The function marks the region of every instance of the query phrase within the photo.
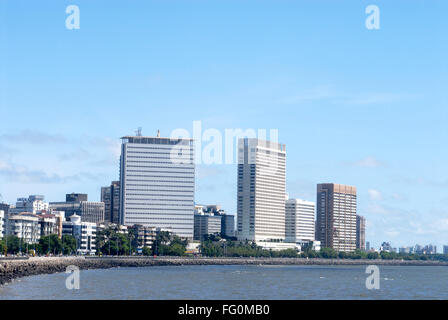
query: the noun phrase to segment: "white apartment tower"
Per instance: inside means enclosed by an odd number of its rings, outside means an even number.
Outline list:
[[[315,204],[314,202],[297,199],[290,199],[286,201],[285,209],[286,219],[286,241],[289,242],[299,243],[313,241],[315,240]]]
[[[238,238],[241,240],[260,241],[285,241],[285,200],[286,192],[285,188],[286,182],[286,154],[285,145],[274,142],[253,138],[243,138],[238,140],[238,180],[237,203]]]
[[[194,147],[192,139],[178,138],[145,137],[138,134],[137,136],[126,136],[122,138],[120,165],[120,223],[126,225],[138,224],[147,227],[153,227],[169,229],[174,233],[181,237],[193,239],[194,227],[194,198],[195,180]]]

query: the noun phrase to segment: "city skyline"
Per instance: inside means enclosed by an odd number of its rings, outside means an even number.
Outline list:
[[[50,2],[34,3],[17,2],[1,3],[8,15],[1,19],[0,26],[7,33],[0,33],[0,107],[3,119],[0,136],[0,199],[9,203],[29,194],[44,194],[49,202],[60,201],[70,192],[88,193],[92,201],[100,201],[100,188],[118,179],[120,137],[141,126],[145,135],[155,135],[157,128],[165,136],[178,127],[192,131],[192,121],[202,120],[204,129],[214,128],[222,132],[227,128],[277,128],[280,140],[288,149],[286,189],[290,197],[314,201],[316,184],[330,182],[357,186],[358,214],[367,218],[366,240],[377,249],[383,241],[390,241],[395,247],[433,243],[440,249],[447,243],[448,213],[444,206],[447,199],[448,180],[446,167],[448,152],[443,147],[448,136],[445,127],[448,111],[445,105],[447,70],[444,56],[448,46],[444,40],[446,3],[433,4],[431,15],[424,14],[423,4],[410,5],[404,1],[376,1],[382,12],[381,30],[367,31],[364,26],[366,1],[355,4],[324,2],[327,10],[321,11],[322,4],[247,2],[178,4],[184,11],[173,11],[168,4],[151,2],[134,4],[123,10],[106,2],[78,2],[81,12],[81,28],[70,31],[65,28],[65,6]],[[236,164],[210,165],[202,164],[197,167],[195,203],[219,203],[231,214],[236,214]],[[103,11],[106,6],[109,12],[106,19]]]

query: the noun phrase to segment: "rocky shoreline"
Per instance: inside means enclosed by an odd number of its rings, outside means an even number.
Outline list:
[[[27,276],[65,272],[67,266],[74,265],[82,269],[105,269],[117,267],[134,267],[196,265],[380,265],[403,266],[448,266],[448,262],[435,261],[391,260],[365,260],[335,259],[323,259],[317,258],[313,259],[295,258],[192,258],[170,257],[91,257],[37,257],[26,260],[8,260],[0,258],[0,285],[7,283],[14,279]]]

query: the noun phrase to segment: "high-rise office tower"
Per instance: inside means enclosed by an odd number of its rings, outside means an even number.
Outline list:
[[[237,222],[238,238],[241,240],[262,241],[279,240],[281,241],[285,239],[285,198],[286,192],[285,188],[286,180],[285,172],[286,168],[286,154],[285,145],[274,142],[253,138],[244,138],[238,140],[238,180],[237,203]]]
[[[315,241],[315,204],[314,202],[297,199],[290,199],[286,201],[285,210],[286,220],[286,241],[295,243],[304,242]]]
[[[364,251],[366,250],[365,241],[365,231],[366,221],[365,217],[357,215],[356,218],[356,248]]]
[[[317,184],[317,203],[316,240],[321,241],[321,247],[329,247],[339,251],[349,252],[356,250],[356,208],[357,204],[356,187],[330,183]]]
[[[101,200],[105,205],[105,221],[108,222],[118,224],[119,222],[120,198],[120,181],[112,181],[111,185],[106,187],[101,187]]]
[[[194,151],[193,140],[182,138],[176,139],[156,137],[145,137],[138,135],[136,136],[126,136],[122,138],[120,165],[120,223],[126,225],[138,224],[149,227],[155,227],[169,229],[178,236],[193,239],[194,225],[194,200],[195,178]]]

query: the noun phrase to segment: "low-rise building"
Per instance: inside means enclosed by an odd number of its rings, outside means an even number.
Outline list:
[[[149,227],[137,224],[129,227],[129,232],[131,232],[134,234],[133,245],[140,249],[144,248],[145,247],[152,248],[152,246],[156,238],[157,232],[157,228],[155,227]]]
[[[25,243],[31,244],[39,242],[40,236],[40,230],[39,219],[35,214],[28,212],[24,212],[19,214],[9,216],[7,222],[7,234],[16,236],[20,239]]]

